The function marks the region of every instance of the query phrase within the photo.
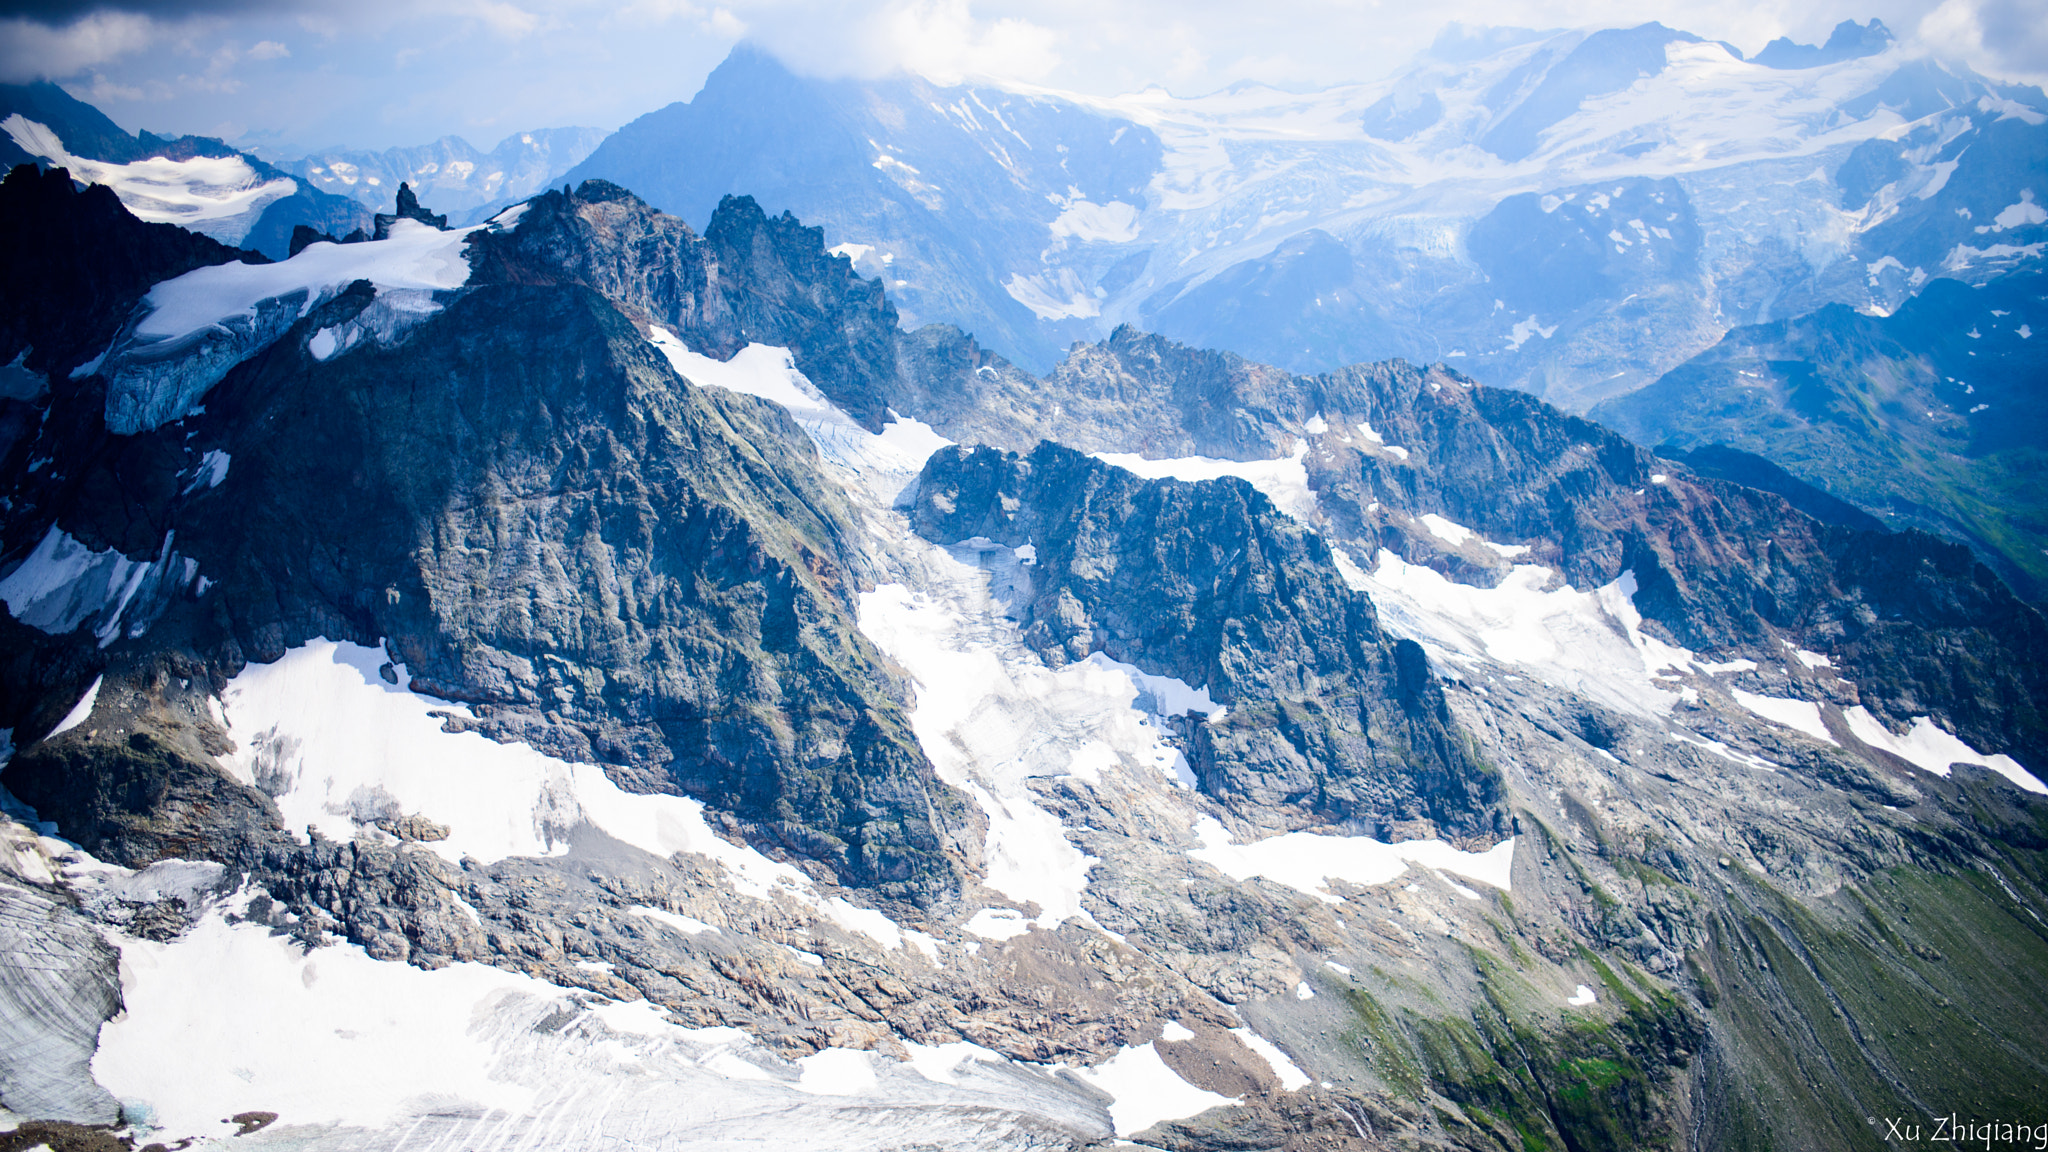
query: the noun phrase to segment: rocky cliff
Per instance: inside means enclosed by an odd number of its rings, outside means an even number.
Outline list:
[[[920,477],[912,521],[920,535],[944,545],[978,537],[1031,551],[1030,595],[1018,610],[1026,641],[1054,666],[1098,653],[1204,689],[1228,711],[1221,718],[1185,723],[1190,758],[1205,790],[1234,807],[1289,822],[1328,823],[1385,838],[1444,835],[1493,841],[1507,831],[1498,776],[1453,723],[1420,646],[1384,635],[1369,599],[1345,586],[1322,539],[1278,511],[1252,486],[1235,478],[1188,485],[1143,479],[1047,441],[1026,458],[985,448],[936,452]]]

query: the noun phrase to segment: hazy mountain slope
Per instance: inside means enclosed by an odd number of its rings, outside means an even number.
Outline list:
[[[507,204],[523,200],[560,183],[564,174],[585,158],[608,135],[601,129],[570,127],[510,133],[487,153],[458,136],[448,136],[427,145],[375,151],[325,149],[282,163],[280,167],[322,191],[352,199],[373,211],[385,207],[400,183],[408,183],[424,199],[459,223],[475,223]]]
[[[1763,63],[1664,26],[1442,42],[1405,73],[1379,83],[1298,95],[1250,84],[1191,99],[1154,89],[1106,100],[1031,89],[940,88],[921,81],[826,82],[797,77],[752,49],[739,50],[693,100],[644,117],[598,149],[574,175],[611,178],[694,220],[726,193],[747,193],[823,227],[866,275],[882,275],[905,316],[973,331],[985,346],[1042,373],[1074,339],[1099,339],[1124,322],[1303,372],[1386,358],[1452,362],[1487,383],[1526,389],[1576,410],[1649,383],[1737,326],[1840,304],[1893,311],[1931,276],[1980,281],[2041,259],[2023,193],[2048,130],[2048,97],[1911,55],[1874,21],[1832,48]]]
[[[1105,238],[1127,238],[1158,162],[1159,143],[1150,131],[1066,99],[978,88],[940,88],[915,77],[867,84],[803,80],[757,49],[741,45],[710,77],[695,99],[651,113],[615,132],[569,178],[603,178],[634,189],[653,205],[687,219],[703,220],[726,194],[752,195],[772,212],[790,210],[817,227],[868,276],[880,275],[906,316],[963,323],[1027,363],[1048,364],[1074,339],[1093,332],[1097,303],[1091,289],[1121,256],[1100,261],[1091,245]],[[1049,247],[1083,270],[1040,281],[1019,257]]]
[[[1528,395],[1393,361],[1307,377],[1123,328],[1034,377],[943,326],[897,333],[889,300],[798,221],[725,200],[703,234],[595,181],[454,232],[402,218],[380,242],[311,245],[281,264],[202,266],[150,289],[92,373],[53,377],[0,465],[0,706],[7,789],[6,906],[53,908],[39,934],[0,916],[9,954],[35,954],[48,987],[120,988],[121,1004],[0,1001],[9,1050],[54,1053],[38,1110],[125,1099],[141,1140],[309,1149],[488,1140],[544,1146],[1088,1147],[1118,1139],[1171,1148],[1868,1147],[1871,1116],[2023,1114],[2039,1093],[2046,897],[2042,618],[1957,545],[1817,524],[1777,496],[1702,477]]]
[[[275,259],[286,256],[293,228],[301,224],[338,237],[370,225],[370,211],[299,181],[275,167],[212,138],[129,135],[95,109],[48,82],[0,86],[0,162],[9,168],[24,162],[69,169],[74,179],[111,186],[131,211],[146,221],[181,224],[225,243],[251,248]]]
[[[2019,274],[1973,289],[1953,280],[1937,279],[1890,317],[1867,316],[1838,305],[1794,320],[1741,328],[1650,387],[1599,407],[1593,415],[1645,443],[1671,442],[1684,450],[1718,442],[1771,459],[1801,478],[1887,519],[1963,540],[2030,596],[2038,596],[2048,575],[2048,494],[2041,485],[2042,355],[2033,337],[2048,330],[2048,307],[2040,274]]]

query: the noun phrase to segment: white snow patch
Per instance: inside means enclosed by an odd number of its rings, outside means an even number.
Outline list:
[[[1297,984],[1295,991],[1295,999],[1304,1001],[1315,998],[1315,994],[1310,985],[1306,981],[1302,981]]]
[[[1829,656],[1823,654],[1795,648],[1794,653],[1795,657],[1801,664],[1810,669],[1826,667],[1830,668],[1834,667]]]
[[[809,880],[799,870],[717,837],[703,820],[703,804],[686,797],[625,793],[594,765],[564,763],[522,744],[501,744],[475,732],[445,733],[439,713],[469,718],[468,708],[387,684],[377,672],[386,657],[381,650],[317,639],[268,665],[251,664],[230,682],[222,697],[230,735],[238,750],[221,761],[230,774],[273,795],[286,828],[297,834],[312,826],[330,839],[345,841],[376,817],[418,813],[450,828],[449,838],[427,845],[452,863],[469,856],[485,864],[509,857],[558,855],[567,851],[569,832],[585,820],[620,840],[663,858],[682,852],[706,856],[722,864],[735,889],[763,900],[781,891],[812,903]],[[394,668],[401,686],[409,679],[402,666]]]
[[[2029,225],[2048,223],[2048,210],[2034,200],[2033,190],[2022,188],[2019,201],[2001,210],[1990,225],[1976,227],[1978,233],[2001,232]]]
[[[241,157],[195,157],[181,161],[156,156],[119,165],[70,155],[55,131],[16,112],[0,122],[0,127],[23,150],[69,172],[75,180],[110,187],[130,212],[144,221],[178,224],[238,244],[247,234],[266,205],[296,192],[298,184],[289,177],[263,178]]]
[[[1151,459],[1132,453],[1094,453],[1095,458],[1148,479],[1172,479],[1187,482],[1196,482],[1232,476],[1245,480],[1267,496],[1281,512],[1307,523],[1316,511],[1316,494],[1309,488],[1305,464],[1307,444],[1302,442],[1290,456],[1274,460],[1254,461],[1233,461],[1202,457]]]
[[[534,1102],[533,1090],[491,1078],[491,1048],[472,1034],[471,1021],[509,991],[552,996],[558,990],[529,977],[474,963],[457,963],[431,972],[374,960],[351,944],[302,953],[294,942],[257,925],[231,926],[211,915],[173,943],[121,940],[124,1012],[102,1026],[93,1076],[117,1096],[149,1101],[166,1139],[187,1134],[228,1135],[225,1117],[260,1105],[300,1123],[380,1126],[396,1118],[405,1104],[427,1094],[454,1097],[489,1108],[522,1110]]]
[[[786,408],[824,456],[886,508],[919,472],[932,453],[953,443],[921,422],[892,413],[880,434],[869,433],[833,404],[795,366],[789,349],[755,343],[742,349],[725,362],[692,351],[669,329],[651,325],[650,340],[683,377],[698,385],[724,388],[768,399]]]
[[[1020,911],[1006,908],[983,908],[975,913],[962,927],[965,931],[989,940],[1001,941],[1026,933],[1034,926],[1034,922]]]
[[[123,635],[123,620],[140,597],[140,618],[130,622],[127,635],[140,635],[169,593],[189,585],[197,575],[196,563],[173,552],[174,532],[168,532],[156,561],[132,560],[113,548],[94,551],[53,524],[31,554],[0,583],[0,599],[17,620],[52,635],[63,635],[96,618],[94,633],[102,649]]]
[[[1576,986],[1574,995],[1567,999],[1566,1003],[1572,1006],[1583,1007],[1595,1003],[1597,999],[1592,989],[1588,985],[1581,984]]]
[[[909,1054],[909,1062],[918,1074],[933,1082],[949,1084],[959,1084],[955,1071],[970,1060],[999,1064],[1005,1059],[991,1050],[967,1041],[960,1041],[939,1045],[927,1045],[905,1040],[902,1044]]]
[[[1190,1040],[1195,1037],[1195,1033],[1177,1021],[1169,1020],[1163,1025],[1161,1039],[1165,1041],[1174,1042]]]
[[[802,1071],[798,1086],[799,1090],[816,1095],[851,1096],[873,1091],[878,1086],[871,1055],[863,1051],[835,1048],[828,1048],[795,1061]]]
[[[1731,748],[1723,742],[1706,738],[1685,730],[1673,730],[1666,733],[1667,743],[1682,743],[1703,749],[1718,757],[1736,765],[1760,771],[1777,771],[1780,767],[1771,761]]]
[[[1745,658],[1740,658],[1724,662],[1693,660],[1693,665],[1709,675],[1718,675],[1754,671],[1759,667],[1755,661]]]
[[[307,294],[299,314],[359,278],[383,288],[431,291],[463,287],[471,271],[462,247],[473,228],[444,231],[404,218],[393,225],[389,239],[345,245],[318,241],[286,261],[262,265],[231,263],[200,268],[154,286],[143,300],[149,312],[135,327],[138,340],[181,340],[240,314],[254,319],[258,302],[303,291]]]
[[[213,448],[204,453],[192,479],[183,490],[183,494],[189,494],[203,485],[209,489],[218,487],[224,480],[229,472],[231,457],[227,452]]]
[[[1745,709],[1776,724],[1791,728],[1830,744],[1838,744],[1823,723],[1819,706],[1811,701],[1753,694],[1739,689],[1731,689],[1731,695]]]
[[[697,935],[707,933],[722,934],[718,927],[695,918],[664,910],[641,905],[633,905],[628,909],[631,913],[655,921],[686,935]]]
[[[917,681],[912,727],[940,777],[972,797],[991,821],[985,852],[988,886],[1019,904],[1037,904],[1036,925],[1050,929],[1071,918],[1088,919],[1080,901],[1094,860],[1073,844],[1057,817],[1040,808],[1027,780],[1059,776],[1103,777],[1115,762],[1130,768],[1142,782],[1185,769],[1176,751],[1134,703],[1149,693],[1154,707],[1214,708],[1201,692],[1170,678],[1148,676],[1103,657],[1052,669],[1027,647],[991,592],[991,574],[967,560],[988,564],[1017,563],[1011,551],[966,541],[949,552],[905,537],[897,559],[922,591],[900,583],[885,584],[861,595],[861,630]],[[1007,917],[977,915],[982,928],[1008,932]]]
[[[1151,1041],[1139,1046],[1123,1048],[1116,1056],[1092,1068],[1073,1068],[1075,1074],[1114,1098],[1109,1110],[1117,1136],[1126,1138],[1163,1120],[1187,1117],[1217,1106],[1236,1104],[1238,1100],[1194,1087],[1169,1068],[1158,1054]]]
[[[104,678],[103,674],[97,677],[80,698],[58,723],[43,739],[47,740],[78,727],[88,719],[96,703]]]
[[[1003,285],[1009,295],[1044,320],[1086,319],[1100,315],[1100,302],[1071,268],[1061,269],[1028,277],[1013,273]]]
[[[1425,644],[1434,655],[1455,663],[1483,659],[1522,667],[1549,683],[1635,715],[1663,716],[1679,697],[1653,680],[1655,672],[1686,667],[1692,654],[1640,632],[1641,620],[1632,603],[1636,583],[1632,571],[1589,593],[1564,585],[1548,588],[1558,577],[1542,565],[1518,564],[1492,589],[1457,583],[1424,566],[1410,564],[1383,548],[1372,573],[1363,572],[1346,555],[1336,557],[1338,571],[1353,588],[1370,593],[1390,631]]]
[[[1221,719],[1227,708],[1212,699],[1207,688],[1196,689],[1177,678],[1146,673],[1132,665],[1116,661],[1103,653],[1097,651],[1080,663],[1125,675],[1139,691],[1139,704],[1150,702],[1149,712],[1162,716],[1173,717],[1192,712],[1200,713],[1212,721]]]
[[[1953,763],[1960,762],[1980,765],[1997,772],[2027,791],[2048,795],[2048,786],[2007,754],[1983,755],[1957,737],[1936,725],[1928,716],[1916,717],[1905,736],[1895,735],[1862,705],[1844,710],[1851,732],[1866,744],[1892,753],[1935,775],[1948,777]]]
[[[1326,888],[1333,879],[1366,886],[1389,883],[1405,873],[1410,863],[1457,874],[1504,891],[1510,890],[1514,837],[1483,852],[1464,852],[1439,839],[1405,841],[1393,845],[1362,836],[1336,836],[1305,832],[1288,833],[1241,845],[1233,844],[1229,833],[1214,816],[1203,816],[1193,828],[1203,846],[1187,854],[1240,881],[1257,875],[1332,904],[1343,902]]]
[[[1279,1080],[1284,1091],[1295,1091],[1310,1084],[1311,1079],[1275,1044],[1247,1028],[1240,1027],[1228,1030],[1234,1035],[1249,1049],[1263,1059]]]
[[[1311,435],[1319,435],[1328,433],[1330,426],[1319,412],[1304,424],[1304,430]]]
[[[1529,339],[1533,336],[1539,335],[1548,341],[1560,325],[1554,324],[1547,327],[1541,326],[1536,316],[1532,315],[1516,323],[1511,330],[1507,343],[1508,350],[1517,351]]]
[[[678,372],[693,383],[758,396],[778,403],[793,414],[818,415],[832,409],[830,402],[794,366],[792,353],[786,348],[751,342],[724,362],[691,350],[673,333],[660,325],[651,325],[649,339]]]
[[[1426,513],[1418,518],[1433,535],[1455,547],[1460,547],[1476,535],[1473,530],[1434,513]]]
[[[824,901],[822,909],[828,918],[845,930],[865,935],[890,950],[899,949],[903,942],[903,931],[885,914],[877,910],[858,907],[838,896]]]
[[[1107,243],[1127,243],[1138,239],[1140,224],[1140,210],[1134,205],[1114,200],[1098,205],[1085,200],[1071,201],[1048,228],[1055,240],[1070,237],[1084,242]]]

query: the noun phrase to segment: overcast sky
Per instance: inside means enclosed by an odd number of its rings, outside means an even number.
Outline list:
[[[1800,0],[1290,0],[739,0],[120,0],[0,0],[0,80],[55,79],[130,130],[205,134],[288,153],[331,145],[379,149],[457,134],[486,149],[514,130],[573,125],[609,128],[694,93],[735,42],[750,38],[810,75],[874,75],[902,67],[943,78],[973,74],[1016,79],[1107,95],[1159,83],[1179,94],[1199,94],[1244,78],[1297,87],[1387,76],[1425,47],[1448,22],[1542,28],[1628,27],[1652,19],[1754,52],[1778,35],[1816,43],[1841,19],[1877,16],[1909,43],[2002,79],[2048,82],[2048,3],[2043,0],[1847,0],[1858,7],[1828,8]]]

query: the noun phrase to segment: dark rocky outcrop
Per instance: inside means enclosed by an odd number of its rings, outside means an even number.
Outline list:
[[[144,223],[129,213],[111,189],[99,185],[78,189],[65,169],[43,171],[21,164],[0,183],[0,247],[8,256],[0,271],[0,363],[13,363],[26,351],[25,369],[48,376],[67,374],[103,351],[132,309],[154,284],[200,267],[233,261],[268,262],[258,253],[230,247],[170,224]]]
[[[1295,809],[1303,820],[1332,822],[1382,835],[1443,834],[1491,839],[1505,833],[1499,780],[1455,730],[1420,647],[1382,634],[1371,601],[1345,586],[1322,539],[1279,512],[1253,487],[1235,478],[1192,484],[1146,480],[1048,441],[1026,458],[989,449],[945,449],[933,455],[919,481],[913,522],[920,535],[943,544],[978,537],[1037,550],[1029,603],[1022,609],[1026,640],[1055,665],[1097,653],[1204,688],[1230,711],[1218,722],[1187,724],[1190,756],[1206,791],[1251,810]]]
[[[479,234],[472,244],[473,283],[579,283],[596,290],[639,322],[666,325],[691,348],[725,360],[752,341],[788,347],[797,365],[832,401],[872,432],[883,426],[896,369],[897,318],[878,281],[864,280],[824,248],[822,230],[803,227],[793,216],[770,217],[749,197],[726,197],[700,239],[682,219],[657,212],[625,190],[601,180],[589,180],[573,191],[549,192],[530,201],[515,231]]]
[[[430,213],[420,205],[409,184],[402,182],[397,192],[395,212],[391,214],[378,213],[374,216],[372,239],[380,240],[388,238],[392,227],[400,220],[411,220],[439,230],[447,230],[447,215]]]

